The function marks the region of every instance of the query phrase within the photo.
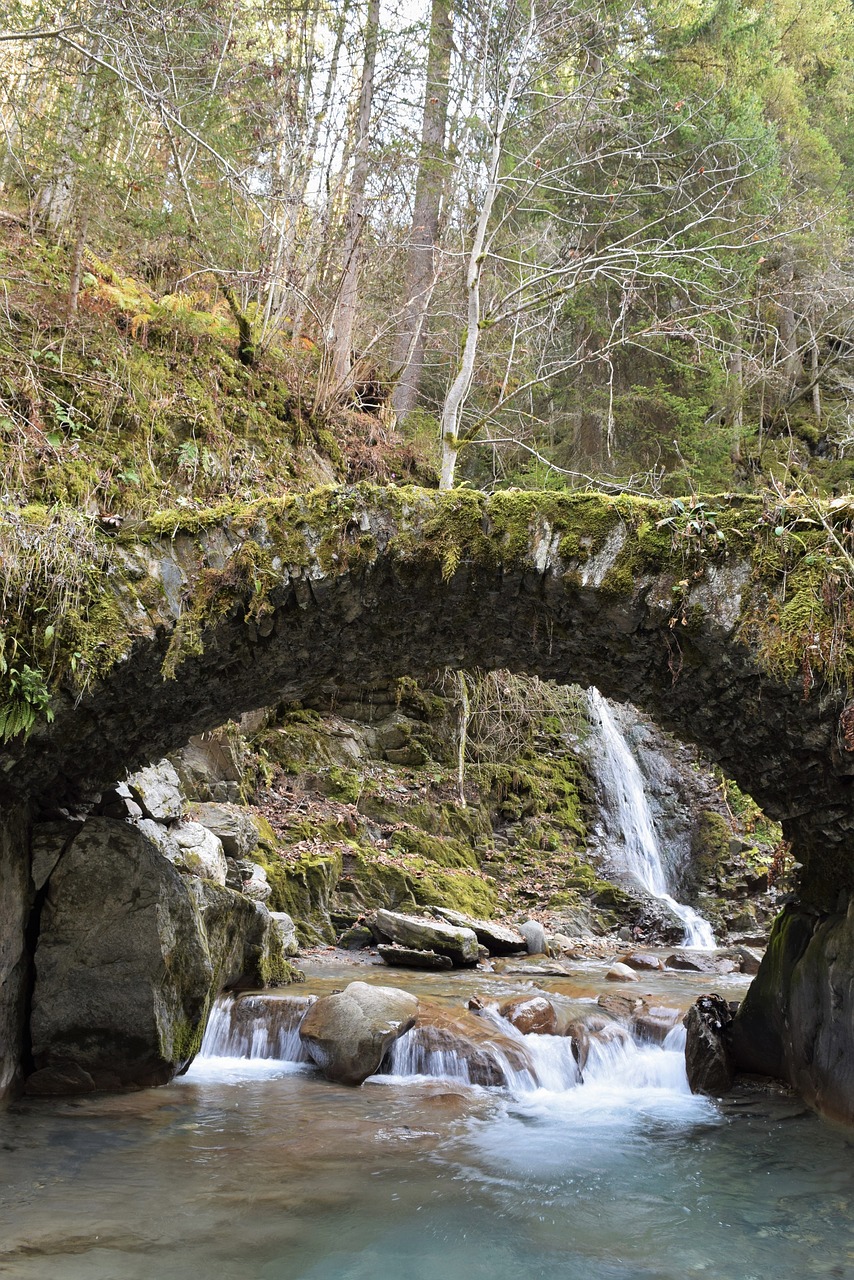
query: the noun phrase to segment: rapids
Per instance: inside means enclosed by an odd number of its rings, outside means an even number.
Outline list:
[[[411,1062],[402,1040],[384,1072],[356,1090],[328,1084],[297,1054],[293,1017],[270,993],[221,1003],[200,1056],[185,1076],[164,1089],[65,1100],[25,1100],[0,1119],[0,1275],[20,1280],[317,1280],[603,1280],[799,1280],[811,1276],[854,1277],[854,1165],[851,1135],[815,1118],[796,1099],[768,1091],[745,1092],[723,1107],[687,1092],[678,1027],[662,1048],[633,1042],[592,1047],[581,1082],[566,1040],[539,1036],[532,1049],[537,1075],[500,1090],[467,1086],[454,1063]],[[351,978],[398,983],[437,1000],[461,1004],[475,987],[491,995],[557,988],[582,1003],[606,987],[603,966],[563,979],[505,975],[410,975],[362,966],[357,971],[315,967],[299,994],[328,992]],[[696,996],[700,978],[651,975],[672,1002],[685,1006]],[[743,979],[726,978],[723,993],[744,991]]]

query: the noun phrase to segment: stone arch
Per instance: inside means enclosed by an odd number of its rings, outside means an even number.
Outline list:
[[[323,685],[364,683],[448,667],[507,668],[566,683],[595,684],[606,696],[631,700],[665,727],[702,747],[783,826],[805,868],[804,895],[831,910],[841,892],[854,889],[854,861],[846,853],[852,829],[852,757],[839,746],[839,719],[845,695],[830,688],[805,700],[802,680],[769,671],[767,651],[748,639],[745,618],[767,606],[768,584],[758,579],[742,535],[721,554],[675,551],[666,506],[637,499],[515,493],[493,495],[357,488],[260,503],[243,509],[159,518],[111,547],[112,572],[99,587],[115,596],[114,630],[97,641],[119,656],[83,698],[64,690],[54,699],[55,720],[0,756],[3,792],[8,801],[25,799],[45,808],[89,797],[133,767],[180,745],[188,736],[269,702],[304,698]],[[730,505],[734,523],[752,527],[756,514],[742,501]]]
[[[84,693],[65,683],[53,700],[54,720],[0,752],[0,913],[0,1040],[12,1047],[0,1063],[0,1096],[14,1079],[26,991],[28,893],[27,823],[35,815],[88,799],[132,768],[239,713],[276,701],[298,700],[339,681],[351,685],[450,667],[510,668],[553,680],[594,684],[609,696],[633,701],[666,728],[697,743],[781,822],[803,866],[802,905],[784,913],[738,1025],[742,1064],[790,1079],[823,1109],[854,1119],[852,1008],[854,985],[854,884],[851,733],[845,691],[829,682],[806,698],[802,670],[811,670],[812,603],[807,634],[788,634],[781,622],[781,592],[758,499],[720,500],[709,539],[701,521],[678,523],[669,504],[596,495],[436,493],[359,488],[315,493],[192,515],[165,515],[122,535],[105,550],[105,573],[90,584],[87,664],[101,673]]]

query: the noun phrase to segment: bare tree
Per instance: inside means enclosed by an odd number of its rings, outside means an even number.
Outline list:
[[[415,405],[423,367],[426,342],[426,320],[437,271],[436,253],[448,158],[445,149],[449,94],[449,81],[453,42],[453,25],[449,0],[432,0],[427,65],[419,158],[412,217],[412,229],[408,256],[404,315],[393,358],[396,381],[391,407],[401,420]]]

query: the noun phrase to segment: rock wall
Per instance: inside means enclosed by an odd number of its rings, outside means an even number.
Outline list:
[[[0,817],[0,1103],[18,1088],[21,1079],[25,1018],[30,966],[26,937],[26,929],[32,898],[29,850],[29,825],[24,808],[6,808]]]
[[[761,968],[737,1014],[732,1029],[733,1059],[738,1070],[768,1075],[787,1080],[812,1105],[829,1117],[854,1124],[854,897],[845,911],[823,914],[794,905],[788,906],[777,920]]]

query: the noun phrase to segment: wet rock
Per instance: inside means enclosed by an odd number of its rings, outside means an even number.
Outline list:
[[[671,1030],[678,1024],[682,1017],[681,1011],[676,1008],[665,1006],[653,1006],[635,1014],[632,1019],[631,1026],[634,1035],[643,1042],[655,1044],[662,1044]]]
[[[343,931],[336,942],[339,947],[349,950],[356,950],[371,947],[375,940],[371,929],[364,925],[355,925]]]
[[[734,1077],[734,1068],[729,1043],[729,1028],[733,1016],[728,1004],[722,997],[714,994],[700,996],[684,1018],[687,1036],[685,1053],[687,1074],[691,1091],[717,1097],[731,1089]]]
[[[413,1070],[430,1072],[432,1054],[446,1054],[445,1061],[456,1060],[461,1078],[481,1086],[504,1087],[510,1083],[510,1073],[525,1071],[536,1081],[533,1062],[523,1043],[503,1033],[489,1016],[461,1010],[453,1010],[428,1002],[421,1002],[413,1029],[409,1033],[405,1043],[408,1060]]]
[[[801,905],[788,905],[774,925],[767,951],[732,1026],[733,1056],[738,1070],[772,1076],[787,1081],[813,1106],[827,1116],[854,1124],[854,897],[843,911],[821,914]]]
[[[657,971],[662,969],[662,963],[658,957],[638,952],[625,954],[621,958],[621,963],[629,967],[634,970],[643,971]]]
[[[300,1026],[300,1037],[313,1061],[328,1079],[355,1087],[376,1072],[389,1046],[413,1025],[419,1003],[414,996],[396,988],[353,982],[343,992],[319,998],[307,1011]]]
[[[449,956],[440,954],[434,951],[409,948],[394,944],[379,944],[377,948],[379,954],[387,965],[428,970],[449,970],[453,968],[453,961]]]
[[[741,971],[746,974],[755,976],[759,971],[762,959],[762,952],[745,945],[740,945],[735,948],[741,960]]]
[[[473,930],[450,925],[426,918],[390,912],[382,909],[376,912],[374,919],[378,930],[387,939],[403,946],[419,950],[431,950],[450,957],[454,964],[460,966],[473,965],[478,962],[478,940]]]
[[[473,918],[447,908],[437,907],[432,910],[445,921],[456,926],[471,929],[476,935],[479,942],[486,948],[490,955],[502,956],[527,951],[526,939],[514,928],[494,922]]]
[[[617,993],[609,994],[599,996],[597,1002],[599,1007],[619,1019],[628,1022],[634,1014],[645,1007],[645,1003],[641,998]]]
[[[191,819],[207,828],[220,840],[226,857],[240,860],[244,859],[258,847],[260,840],[259,828],[252,815],[238,805],[227,803],[204,802],[192,805],[189,812]]]
[[[558,1021],[556,1010],[550,1001],[544,996],[521,997],[510,998],[499,1005],[499,1013],[523,1034],[536,1034],[553,1035],[557,1033]]]
[[[37,1096],[59,1096],[81,1094],[94,1092],[96,1087],[92,1076],[75,1062],[66,1062],[58,1061],[52,1065],[36,1071],[27,1078],[25,1088],[27,1094]]]
[[[519,931],[525,941],[529,955],[548,953],[545,927],[538,921],[529,920],[519,925]]]
[[[196,822],[179,823],[170,829],[169,836],[181,852],[170,860],[189,873],[225,886],[227,877],[227,864],[221,842],[209,829]]]
[[[625,982],[638,982],[639,978],[634,970],[625,964],[618,962],[613,964],[606,974],[606,979],[610,981]]]
[[[167,822],[176,820],[182,816],[184,804],[179,777],[171,763],[165,758],[149,766],[128,777],[127,783],[133,799],[139,804],[145,817],[160,822]]]
[[[226,1006],[226,1018],[220,1021],[210,1051],[215,1054],[296,1061],[309,1061],[307,1052],[303,1049],[296,1033],[306,1012],[318,1000],[315,995],[251,994],[239,995]]]
[[[591,1013],[571,1022],[564,1033],[571,1038],[573,1054],[581,1071],[586,1068],[592,1049],[596,1046],[608,1047],[617,1045],[622,1046],[627,1044],[631,1038],[628,1029],[619,1022],[600,1013]]]
[[[717,974],[722,972],[716,957],[697,951],[683,951],[672,954],[666,958],[665,963],[666,968],[682,971]],[[733,971],[734,965],[727,971]]]
[[[280,943],[272,935],[269,915],[264,908],[216,884],[183,875],[132,824],[99,817],[88,820],[62,856],[49,881],[35,957],[36,973],[31,1021],[32,1053],[36,1069],[74,1065],[90,1075],[96,1087],[163,1084],[190,1062],[199,1045],[208,1008],[222,988],[240,983],[262,987],[284,967]]]

